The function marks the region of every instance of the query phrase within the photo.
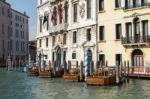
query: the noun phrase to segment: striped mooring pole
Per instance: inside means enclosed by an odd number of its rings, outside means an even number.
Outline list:
[[[85,78],[85,82],[87,80],[88,72],[88,71],[90,64],[90,60],[89,53],[90,55],[89,49],[86,49],[85,56],[85,61],[84,65],[85,67],[84,69],[85,73],[84,71]]]

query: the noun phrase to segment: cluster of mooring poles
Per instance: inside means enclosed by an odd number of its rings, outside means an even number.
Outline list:
[[[21,59],[17,60],[19,61],[15,60],[13,61],[9,55],[8,58],[6,62],[6,67],[8,71],[19,71],[23,72],[23,67],[28,66],[26,65],[31,66],[29,64],[31,63],[26,61],[25,61]]]

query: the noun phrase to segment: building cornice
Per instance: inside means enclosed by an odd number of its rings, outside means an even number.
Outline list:
[[[28,18],[30,17],[28,16],[27,15],[16,10],[12,8],[11,9],[11,10],[24,16]]]
[[[43,4],[41,4],[37,7],[38,9],[43,6],[50,3],[48,2],[50,1],[48,1],[44,2]]]

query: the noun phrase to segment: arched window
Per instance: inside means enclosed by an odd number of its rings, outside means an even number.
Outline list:
[[[65,23],[69,22],[68,21],[68,2],[66,2],[64,7],[65,11]]]
[[[143,52],[139,49],[135,49],[132,53],[132,65],[136,67],[144,66],[144,61]]]
[[[57,25],[57,11],[55,6],[53,12],[54,25]]]

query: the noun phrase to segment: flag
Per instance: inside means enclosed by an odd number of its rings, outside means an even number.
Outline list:
[[[54,18],[54,14],[52,14],[51,18],[51,22],[53,22]]]
[[[62,23],[62,10],[60,5],[58,8],[58,9],[57,13],[58,11],[59,23]]]
[[[46,15],[44,15],[44,17],[43,24],[48,21],[48,19]]]

